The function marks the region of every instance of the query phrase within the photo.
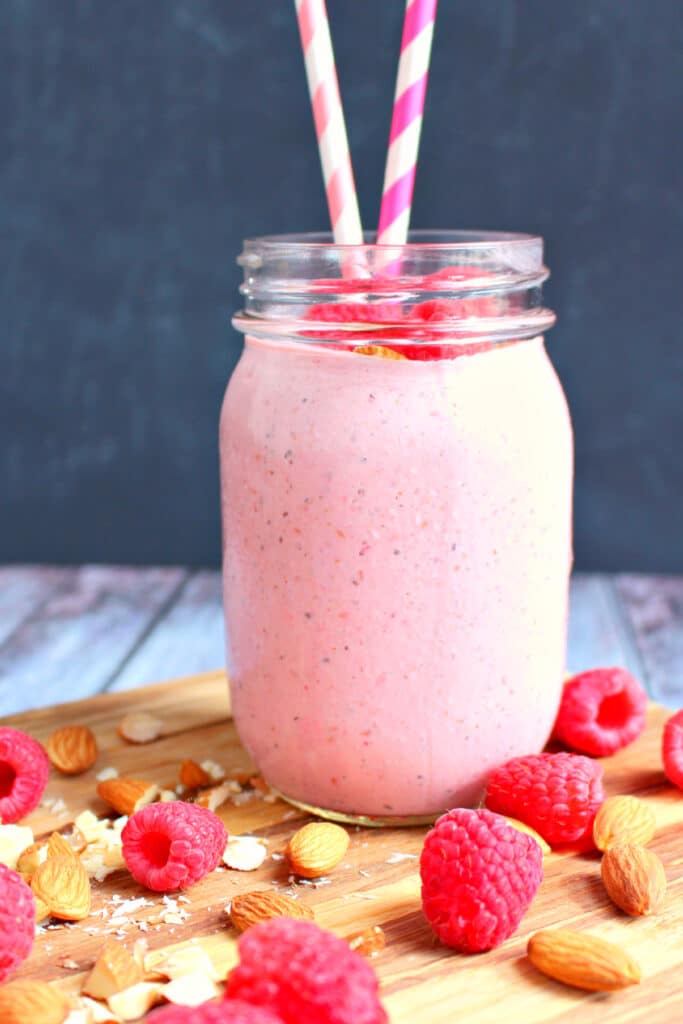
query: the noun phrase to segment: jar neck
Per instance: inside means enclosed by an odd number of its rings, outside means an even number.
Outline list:
[[[323,236],[279,236],[248,240],[238,261],[245,271],[241,291],[246,305],[232,320],[237,329],[252,336],[322,344],[341,340],[351,343],[389,337],[397,343],[443,344],[444,340],[491,343],[538,336],[554,324],[556,315],[542,305],[542,286],[549,273],[543,262],[543,242],[536,236],[493,233],[435,232],[413,234],[404,246],[337,246]]]

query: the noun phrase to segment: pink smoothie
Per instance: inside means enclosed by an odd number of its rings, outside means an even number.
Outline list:
[[[491,769],[510,757],[540,751],[553,725],[563,678],[571,546],[572,435],[566,402],[540,338],[454,359],[421,361],[383,359],[301,343],[283,344],[249,340],[229,385],[221,419],[221,452],[225,603],[233,709],[240,736],[267,780],[290,798],[339,812],[377,816],[434,815],[451,806],[476,803]]]

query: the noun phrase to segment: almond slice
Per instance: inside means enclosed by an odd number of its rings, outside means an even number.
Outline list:
[[[654,852],[644,847],[632,844],[609,846],[602,859],[601,866],[601,877],[607,893],[616,906],[631,916],[644,916],[654,914],[661,906],[666,893],[667,880],[662,862]]]
[[[593,838],[598,849],[605,851],[615,844],[629,844],[646,845],[653,837],[656,825],[655,815],[651,807],[640,799],[629,795],[620,795],[607,798],[600,807],[594,820],[593,829]]]
[[[298,830],[290,840],[286,852],[293,873],[303,878],[313,878],[325,875],[343,859],[349,846],[349,836],[345,829],[338,825],[328,822],[311,822]]]
[[[181,765],[179,774],[180,782],[189,790],[198,789],[212,785],[212,779],[208,772],[199,764],[195,761],[191,759],[186,759]]]
[[[95,736],[88,727],[80,725],[63,726],[51,734],[46,743],[46,750],[51,763],[57,770],[67,775],[75,775],[83,773],[93,766],[98,756],[98,748]]]
[[[154,801],[159,793],[159,787],[155,784],[145,780],[130,778],[121,776],[98,783],[97,794],[120,814],[129,816],[142,807]]]
[[[219,989],[213,980],[204,972],[200,970],[182,975],[167,983],[162,990],[163,998],[171,1003],[195,1007],[216,997],[219,993]]]
[[[282,894],[269,890],[244,893],[233,897],[229,909],[230,921],[239,932],[243,932],[254,925],[267,920],[282,917],[289,917],[297,919],[314,920],[313,910],[307,905]]]
[[[138,962],[126,946],[115,940],[110,940],[104,945],[82,987],[83,994],[104,1001],[114,994],[132,986],[143,980],[143,972]]]
[[[162,735],[163,725],[162,721],[152,714],[142,711],[134,711],[126,714],[118,725],[117,731],[120,737],[130,743],[141,744],[152,742]]]
[[[143,981],[110,996],[107,1001],[109,1007],[123,1022],[135,1021],[142,1017],[154,1006],[161,1002],[164,986],[160,983]]]
[[[165,953],[160,960],[158,951],[148,955],[145,959],[145,970],[156,978],[172,981],[184,976],[201,973],[213,981],[218,980],[213,963],[203,948],[197,945],[186,945]]]
[[[88,916],[91,906],[91,893],[89,879],[84,867],[77,858],[72,855],[50,857],[37,868],[31,880],[31,886],[36,897],[48,906],[51,915],[60,919],[74,921],[83,919]]]
[[[267,855],[267,848],[259,838],[250,836],[234,836],[229,838],[222,856],[223,863],[230,868],[242,871],[252,871],[258,869],[263,863]]]
[[[199,793],[195,801],[196,803],[213,811],[224,804],[231,796],[233,791],[229,783],[226,783],[204,789]]]
[[[552,978],[571,986],[591,991],[613,991],[641,982],[641,969],[634,959],[617,945],[586,933],[576,932],[566,929],[553,929],[536,932],[529,940],[527,948],[528,957],[537,969]]]
[[[70,1010],[68,999],[60,990],[45,982],[34,980],[15,980],[3,985],[0,989],[0,1021],[4,1024],[62,1024],[66,1019]]]

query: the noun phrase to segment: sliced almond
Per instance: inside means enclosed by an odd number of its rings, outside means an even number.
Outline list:
[[[551,847],[541,835],[529,825],[515,818],[505,816],[505,820],[514,828],[532,837],[537,842],[541,849],[543,857],[551,853]]]
[[[212,785],[212,779],[210,774],[199,764],[191,759],[186,759],[181,766],[179,774],[180,782],[189,790],[193,790]]]
[[[529,940],[527,948],[528,957],[537,969],[548,976],[571,986],[591,991],[613,991],[641,982],[641,970],[636,961],[617,945],[586,933],[576,932],[566,929],[553,929],[536,932]]]
[[[143,972],[139,963],[125,945],[115,940],[109,940],[99,954],[92,969],[83,984],[82,991],[85,995],[104,1001],[114,994],[132,986],[143,980]]]
[[[70,1006],[67,998],[60,990],[45,982],[36,980],[15,980],[3,985],[0,989],[0,1021],[4,1024],[63,1024],[69,1014]]]
[[[243,932],[254,925],[273,918],[286,917],[307,920],[314,920],[314,915],[312,909],[302,902],[294,900],[287,896],[270,890],[243,893],[233,897],[230,905],[229,912],[231,923],[239,932]]]
[[[152,803],[159,794],[159,786],[146,780],[125,777],[121,776],[98,783],[97,794],[120,814],[129,816],[142,807]]]
[[[250,871],[258,869],[263,863],[267,855],[266,846],[257,837],[245,836],[233,836],[228,839],[222,858],[225,865],[232,869],[243,871]]]
[[[61,920],[79,921],[88,916],[91,906],[91,891],[87,872],[78,859],[73,856],[62,856],[50,857],[37,868],[31,879],[31,886],[36,897],[48,906],[51,915]]]
[[[371,957],[376,955],[384,949],[386,944],[386,937],[384,932],[380,926],[375,925],[367,928],[350,936],[347,940],[351,949],[366,957]]]
[[[219,990],[215,982],[205,973],[200,970],[192,973],[182,975],[169,982],[164,986],[162,994],[164,999],[172,1003],[194,1007],[214,998],[219,994]]]
[[[368,344],[366,345],[358,346],[353,349],[353,353],[378,357],[386,359],[404,359],[408,358],[404,354],[384,346]]]
[[[666,893],[667,880],[662,862],[654,852],[644,847],[630,844],[609,847],[603,856],[601,864],[601,875],[606,891],[616,906],[631,916],[644,916],[654,914],[661,907]]]
[[[17,870],[19,860],[26,849],[34,843],[33,831],[30,827],[13,824],[0,824],[0,862],[13,870]]]
[[[160,983],[143,981],[110,996],[107,1001],[109,1007],[123,1022],[135,1021],[142,1017],[154,1006],[161,1002],[164,985]]]
[[[152,714],[142,711],[134,711],[126,714],[120,722],[117,730],[119,735],[129,743],[142,744],[152,742],[162,735],[163,727],[161,720]]]
[[[597,812],[593,826],[593,838],[598,849],[605,851],[616,844],[629,844],[646,845],[653,837],[656,825],[655,815],[651,807],[642,800],[631,795],[620,795],[607,798]]]
[[[88,727],[80,725],[63,726],[51,734],[46,743],[46,751],[53,766],[65,775],[75,775],[83,773],[93,766],[98,756],[98,748],[95,736]]]
[[[293,873],[303,878],[313,878],[323,876],[333,869],[344,857],[349,845],[349,835],[343,827],[329,822],[312,822],[299,829],[290,840],[286,852]]]
[[[233,792],[228,782],[202,790],[198,795],[195,801],[196,803],[213,811],[224,804],[231,796]]]

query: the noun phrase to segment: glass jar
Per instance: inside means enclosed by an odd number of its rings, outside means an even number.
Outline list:
[[[336,246],[325,235],[270,237],[246,241],[243,254],[245,308],[233,321],[246,336],[244,351],[227,389],[220,425],[224,596],[232,706],[239,735],[267,782],[289,801],[329,817],[375,823],[429,821],[451,806],[476,804],[491,770],[513,756],[539,752],[549,736],[558,706],[564,671],[571,546],[572,432],[563,392],[545,351],[542,333],[555,319],[541,304],[542,239],[526,235],[447,232],[412,234],[407,246]]]

